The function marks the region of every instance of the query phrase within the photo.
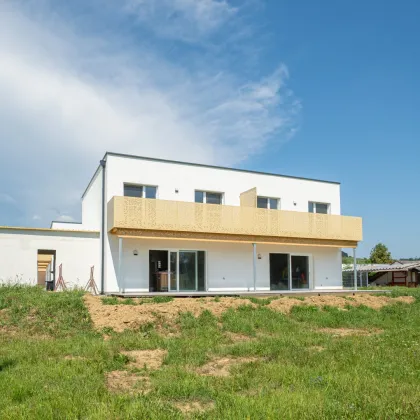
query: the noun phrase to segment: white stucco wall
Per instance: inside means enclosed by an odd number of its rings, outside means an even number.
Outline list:
[[[116,277],[118,265],[118,242],[117,238],[112,238],[112,263],[107,265],[107,273],[106,292],[118,292],[122,285],[127,292],[147,292],[149,288],[149,250],[165,250],[169,249],[200,250],[206,251],[207,278],[207,287],[209,291],[227,291],[246,290],[253,287],[253,260],[251,244],[242,244],[196,241],[123,239],[123,257],[122,261],[124,285],[119,284]],[[270,290],[270,278],[269,253],[286,253],[309,256],[311,288],[320,289],[342,289],[341,268],[341,250],[336,248],[269,245],[257,245],[257,253],[262,255],[257,261],[257,290]],[[137,257],[133,253],[134,249],[138,251]]]
[[[79,286],[84,287],[89,279],[90,267],[95,265],[95,278],[98,288],[100,283],[99,235],[95,234],[70,232],[66,233],[38,231],[34,230],[28,231],[1,230],[0,235],[0,282],[15,282],[31,284],[36,284],[37,276],[37,250],[56,250],[56,278],[58,278],[58,265],[63,263],[63,278],[69,287]]]
[[[161,162],[130,158],[125,158],[108,155],[106,173],[106,203],[114,196],[123,196],[123,183],[128,183],[157,186],[158,199],[194,202],[194,190],[212,191],[224,193],[224,205],[240,205],[240,193],[257,186],[258,195],[269,197],[280,198],[280,209],[285,210],[308,212],[308,201],[331,203],[330,210],[331,214],[340,214],[340,185],[332,183],[245,172],[240,172],[227,169],[210,168],[190,165]]]
[[[51,224],[51,229],[60,230],[83,230],[83,228],[82,223],[78,222],[65,222],[53,221]]]
[[[86,191],[82,199],[82,225],[84,230],[97,230],[99,231],[101,227],[102,213],[101,207],[102,203],[102,169],[103,168],[99,167],[90,185]]]

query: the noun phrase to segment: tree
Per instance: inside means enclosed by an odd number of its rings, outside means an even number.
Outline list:
[[[376,264],[387,264],[393,262],[390,251],[388,250],[387,246],[382,243],[378,243],[371,251],[369,260],[370,259],[371,263]]]
[[[354,262],[354,261],[353,257],[349,257],[343,257],[342,260],[342,264],[348,265],[352,265]],[[361,257],[359,258],[357,258],[357,264],[369,264],[370,262],[371,261],[367,258]]]

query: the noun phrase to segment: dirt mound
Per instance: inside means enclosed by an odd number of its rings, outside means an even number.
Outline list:
[[[108,390],[113,393],[128,393],[133,394],[137,393],[146,394],[151,391],[151,384],[149,376],[140,376],[130,372],[126,371],[113,371],[106,374],[106,382]]]
[[[138,369],[142,369],[155,370],[160,368],[166,355],[167,355],[167,350],[158,349],[154,350],[144,350],[124,351],[120,352],[133,360],[128,363],[128,367],[133,367]]]
[[[305,302],[297,299],[291,298],[280,298],[282,299],[277,299],[272,301],[267,307],[273,310],[281,312],[286,314],[290,313],[291,309],[295,306],[305,305]]]
[[[192,401],[178,402],[174,402],[173,405],[184,414],[186,415],[194,413],[203,413],[210,410],[214,408],[215,405],[214,402],[204,402],[197,400],[190,400]]]
[[[408,303],[412,303],[416,300],[411,296],[403,296],[395,298],[391,298],[386,296],[377,296],[365,294],[358,294],[349,298],[348,298],[331,295],[313,296],[309,296],[302,300],[291,298],[285,298],[274,300],[268,305],[269,308],[283,313],[289,313],[294,306],[315,306],[320,307],[327,306],[331,306],[344,309],[348,306],[359,306],[363,305],[375,309],[379,309],[384,306],[393,304],[399,302]]]
[[[382,333],[383,331],[384,330],[374,329],[367,330],[365,329],[358,329],[338,328],[321,328],[323,329],[316,330],[323,333],[330,334],[336,337],[353,336],[351,335],[364,336],[369,336]]]
[[[235,358],[227,356],[227,357],[216,358],[195,370],[195,372],[201,375],[206,376],[213,376],[226,377],[230,375],[230,368],[233,366],[245,363],[249,363],[261,360],[256,357],[243,357]]]
[[[227,297],[223,297],[216,301],[212,298],[204,298],[200,299],[188,298],[179,298],[167,303],[158,303],[138,305],[126,305],[122,304],[112,305],[104,305],[99,297],[86,294],[84,298],[86,306],[88,307],[95,328],[100,329],[106,327],[110,327],[119,332],[129,328],[137,328],[142,325],[154,322],[159,319],[169,322],[176,318],[179,313],[186,312],[190,312],[195,316],[199,316],[203,311],[208,310],[217,317],[230,308],[236,308],[240,306],[247,305],[255,306],[251,301]]]
[[[221,297],[217,301],[213,298],[176,298],[172,301],[165,303],[155,303],[132,305],[121,304],[111,305],[104,305],[100,297],[86,294],[84,298],[95,327],[99,330],[108,326],[117,332],[121,332],[126,329],[134,329],[149,323],[160,324],[165,323],[170,324],[175,320],[179,313],[191,312],[195,317],[207,310],[218,317],[229,309],[245,305],[257,306],[247,299],[240,299],[232,297]],[[412,296],[404,296],[396,298],[392,298],[385,296],[377,296],[366,294],[360,294],[348,298],[331,295],[309,296],[302,300],[291,298],[282,298],[273,300],[267,307],[275,311],[288,314],[294,306],[311,305],[320,307],[327,306],[333,306],[345,310],[347,306],[357,306],[364,305],[376,309],[398,302],[411,303],[415,300]]]

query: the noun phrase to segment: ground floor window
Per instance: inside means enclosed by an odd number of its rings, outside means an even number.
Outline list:
[[[269,258],[270,268],[270,289],[274,290],[309,289],[309,256],[304,256],[287,254],[271,253]]]
[[[151,292],[190,291],[206,291],[205,280],[205,251],[195,250],[149,250],[149,289]]]

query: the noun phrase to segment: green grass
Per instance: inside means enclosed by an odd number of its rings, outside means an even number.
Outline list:
[[[250,296],[245,296],[241,298],[244,299],[246,299],[257,305],[261,306],[265,306],[270,304],[272,301],[277,299],[277,297],[261,298],[254,297]]]
[[[103,304],[106,305],[116,305],[120,303],[119,299],[117,297],[113,297],[114,296],[110,297],[105,297],[101,298]]]
[[[155,296],[151,298],[151,299],[153,303],[166,303],[170,302],[174,300],[174,298],[170,296]]]
[[[215,402],[214,409],[194,417],[216,419],[317,419],[420,418],[420,289],[392,289],[392,296],[413,295],[417,301],[410,305],[399,303],[377,311],[364,307],[350,307],[345,311],[330,307],[295,306],[289,316],[271,311],[264,299],[254,307],[244,305],[235,310],[231,309],[218,318],[206,311],[196,318],[187,312],[173,320],[181,333],[177,336],[166,336],[151,322],[134,331],[130,330],[119,333],[106,329],[111,338],[105,342],[100,333],[94,331],[80,292],[48,293],[36,287],[0,287],[0,419],[163,419],[182,418],[181,413],[171,404],[175,401],[199,400]],[[121,350],[154,349],[167,349],[167,356],[161,369],[150,373],[153,390],[148,395],[110,394],[105,386],[105,374],[110,371],[128,369],[129,358],[121,354]],[[195,374],[193,369],[218,356],[259,358],[255,362],[234,367],[230,377],[208,377]],[[366,336],[349,336],[337,338],[320,332],[320,328],[354,328],[383,330],[381,334]],[[232,343],[225,332],[247,334],[252,340]],[[103,298],[105,304],[113,304],[111,298]],[[159,299],[149,303],[162,303],[168,301]]]

